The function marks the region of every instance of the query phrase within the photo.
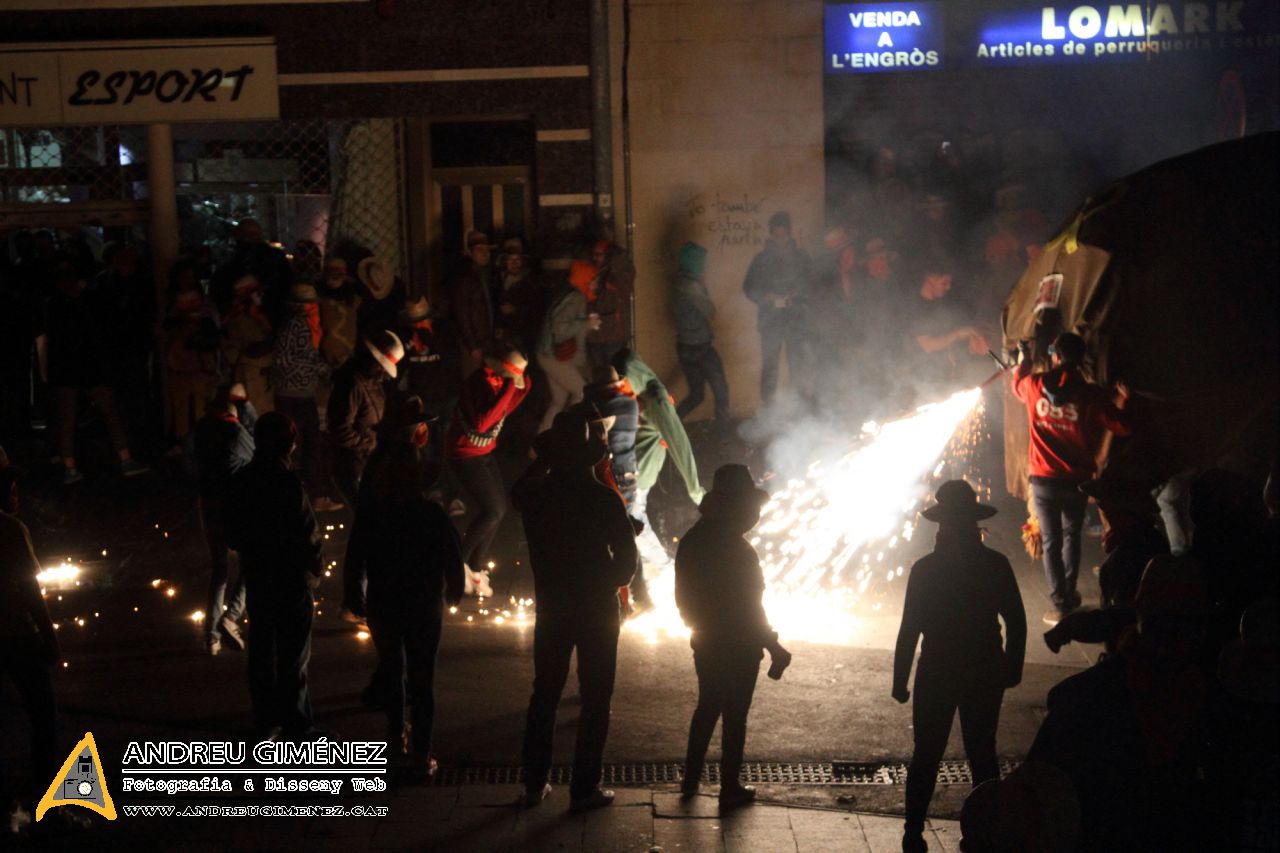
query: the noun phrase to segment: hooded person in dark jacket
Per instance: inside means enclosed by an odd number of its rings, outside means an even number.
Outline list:
[[[637,560],[633,528],[617,493],[597,480],[592,469],[603,457],[605,446],[590,436],[587,419],[578,412],[563,414],[548,438],[539,442],[540,456],[512,489],[513,505],[522,513],[539,608],[534,631],[534,685],[529,704],[523,750],[527,805],[537,805],[550,793],[549,775],[557,706],[566,681],[573,650],[577,648],[581,703],[571,788],[571,808],[580,811],[610,804],[614,794],[599,787],[614,682],[620,621],[618,589],[630,582]]]
[[[335,484],[348,505],[354,506],[363,469],[377,445],[377,427],[384,414],[386,402],[384,384],[387,378],[395,379],[398,373],[397,364],[404,356],[404,348],[399,338],[391,331],[383,331],[363,340],[354,357],[336,372],[327,408],[328,431],[333,445],[332,466]]]
[[[375,682],[379,703],[387,712],[388,743],[410,755],[410,773],[420,779],[435,774],[436,760],[430,749],[434,715],[434,680],[436,655],[442,634],[444,603],[456,604],[463,596],[464,578],[459,540],[442,507],[426,498],[419,457],[429,435],[421,399],[409,397],[384,421],[379,447],[370,460],[361,487],[344,566],[345,605],[355,616],[367,615],[370,633],[380,658]],[[411,713],[411,725],[406,727],[406,699]]]
[[[673,285],[672,305],[677,337],[677,356],[689,386],[688,396],[676,407],[679,415],[683,420],[703,403],[706,385],[710,385],[715,401],[715,421],[718,429],[725,430],[729,424],[729,390],[722,361],[715,347],[711,323],[716,310],[703,280],[707,251],[700,245],[690,242],[682,247],[679,254],[679,268]]]
[[[934,551],[916,562],[910,572],[894,660],[892,697],[903,704],[912,697],[907,685],[917,644],[924,637],[916,674],[913,712],[914,750],[907,777],[904,851],[926,851],[922,833],[939,766],[957,709],[974,786],[999,776],[996,748],[996,731],[1004,690],[1020,683],[1025,652],[1026,620],[1017,582],[1007,558],[983,545],[977,522],[995,514],[995,508],[978,503],[975,491],[963,479],[942,483],[936,494],[936,503],[921,514],[940,525]],[[1003,648],[999,620],[1003,620],[1005,634]]]
[[[297,446],[297,426],[284,414],[270,411],[258,420],[254,460],[233,478],[227,506],[227,544],[239,553],[247,587],[247,603],[253,622],[248,645],[249,682],[255,729],[264,738],[277,729],[285,738],[305,737],[314,727],[307,682],[314,604],[313,591],[323,570],[322,541],[311,505],[298,477],[289,468],[290,458]]]
[[[699,687],[698,704],[691,720],[682,793],[696,796],[706,753],[717,720],[723,715],[720,806],[724,808],[753,801],[756,790],[739,782],[745,744],[746,722],[764,649],[769,649],[773,662],[768,675],[780,678],[792,655],[780,645],[763,609],[764,579],[758,556],[743,537],[758,521],[769,494],[757,488],[747,468],[741,465],[726,465],[716,471],[713,487],[700,506],[701,517],[682,539],[676,553],[675,598],[682,617],[693,632],[691,640]]]
[[[792,236],[790,215],[784,211],[778,211],[769,218],[769,239],[764,249],[752,260],[743,284],[744,295],[758,306],[758,327],[761,343],[761,398],[766,404],[772,400],[777,388],[780,359],[785,345],[788,364],[789,383],[795,384],[806,376],[807,346],[803,307],[812,290],[812,271],[809,256],[797,246]]]

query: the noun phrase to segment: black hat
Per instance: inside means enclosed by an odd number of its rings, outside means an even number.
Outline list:
[[[534,449],[539,458],[545,459],[553,468],[569,468],[592,467],[602,459],[607,450],[601,442],[592,438],[589,429],[590,417],[580,409],[561,412],[556,415],[551,428],[537,435],[534,440]]]
[[[997,513],[996,507],[978,503],[976,493],[970,484],[963,480],[950,480],[940,486],[935,495],[935,504],[925,509],[922,514],[927,520],[943,523],[974,522],[992,517]]]
[[[390,406],[378,428],[379,439],[402,443],[411,443],[421,427],[432,422],[434,418],[426,418],[424,402],[416,395],[412,395]]]

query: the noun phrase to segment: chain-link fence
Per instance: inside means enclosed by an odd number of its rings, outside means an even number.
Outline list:
[[[145,167],[135,163],[136,154],[143,148],[144,130],[138,127],[97,126],[45,129],[0,129],[0,202],[11,204],[71,203],[110,200],[133,200],[146,193],[138,182],[145,181]]]
[[[182,246],[188,250],[206,246],[217,258],[228,250],[234,224],[249,217],[260,221],[268,238],[295,255],[320,255],[342,243],[360,247],[383,257],[404,274],[406,255],[403,122],[395,119],[319,120],[175,125],[173,142]],[[89,204],[96,202],[147,198],[146,129],[132,125],[39,129],[0,129],[0,205]]]

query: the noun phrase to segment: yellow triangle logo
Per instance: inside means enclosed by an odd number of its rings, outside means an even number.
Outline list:
[[[87,732],[70,753],[37,806],[36,817],[37,823],[49,809],[67,805],[76,805],[92,810],[110,820],[116,820],[117,814],[113,801],[107,789],[101,762],[92,733]]]

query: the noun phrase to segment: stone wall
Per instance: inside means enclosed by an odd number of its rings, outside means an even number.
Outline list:
[[[717,346],[726,365],[735,417],[752,414],[759,402],[759,342],[755,327],[755,306],[743,296],[741,286],[746,269],[767,235],[767,218],[778,209],[790,210],[799,243],[811,251],[821,238],[823,199],[822,5],[818,2],[699,0],[664,2],[632,0],[630,65],[632,196],[637,283],[637,349],[680,399],[686,389],[676,359],[668,295],[677,249],[689,239],[709,248],[706,282],[718,311],[714,322]],[[610,31],[614,46],[614,112],[620,113],[622,0],[614,0]],[[620,128],[615,135],[615,187],[621,233],[625,205]],[[710,400],[694,417],[710,416]]]

